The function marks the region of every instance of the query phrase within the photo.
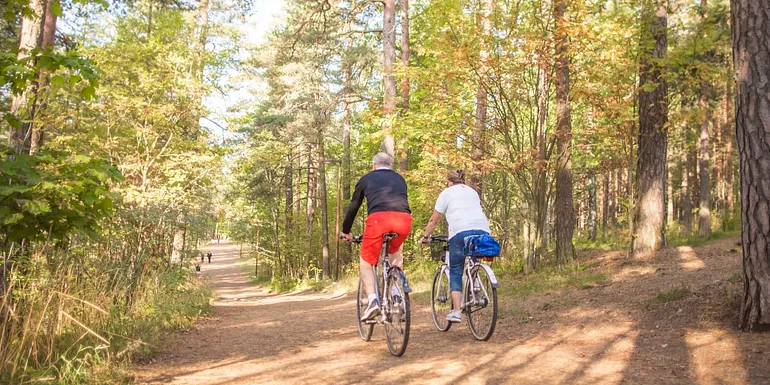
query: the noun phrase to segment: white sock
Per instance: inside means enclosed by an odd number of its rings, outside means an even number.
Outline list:
[[[377,295],[375,294],[373,294],[368,296],[368,303],[371,303],[377,299]]]

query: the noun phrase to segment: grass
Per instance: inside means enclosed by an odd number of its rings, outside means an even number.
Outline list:
[[[502,287],[498,291],[500,298],[525,299],[532,296],[551,293],[567,289],[590,290],[608,279],[607,273],[601,270],[599,261],[577,261],[570,265],[559,267],[542,267],[534,273],[526,275],[521,272],[522,266],[520,258],[502,258],[495,261],[492,266]],[[296,280],[288,280],[270,282],[265,278],[255,279],[253,273],[253,260],[244,258],[240,261],[244,274],[252,278],[252,283],[265,285],[271,289],[279,292],[310,289],[315,291],[332,290],[336,293],[355,293],[358,285],[358,270],[356,265],[347,267],[337,282],[311,279],[302,281]],[[405,270],[411,286],[413,300],[420,302],[429,302],[432,279],[438,263],[429,259],[407,260]],[[717,231],[708,237],[689,236],[685,237],[674,236],[668,241],[671,246],[691,245],[699,246],[712,241],[738,235],[733,231],[723,232]],[[584,239],[575,239],[576,247],[607,251],[623,249],[627,246],[620,238],[606,238],[595,242],[590,242]],[[676,288],[659,293],[654,302],[663,303],[678,300],[690,293],[687,288]],[[730,282],[741,278],[731,277]],[[517,317],[522,314],[511,314]]]
[[[668,244],[670,247],[689,246],[698,247],[713,241],[740,235],[740,231],[729,231],[725,232],[721,231],[716,231],[707,237],[702,237],[697,235],[679,236],[675,236],[668,239]]]
[[[512,318],[516,320],[520,324],[524,324],[529,323],[532,318],[530,314],[524,309],[520,305],[505,303],[505,306],[499,306],[498,309],[499,312],[498,317],[500,319]]]
[[[195,275],[189,267],[158,265],[150,268],[128,285],[124,275],[114,274],[132,270],[130,264],[93,258],[80,263],[89,264],[87,278],[76,274],[68,267],[43,270],[49,267],[41,264],[31,264],[29,274],[36,279],[22,280],[15,276],[11,283],[19,288],[15,310],[24,315],[11,331],[11,340],[5,353],[6,360],[0,364],[0,383],[71,384],[126,384],[129,377],[127,368],[132,358],[144,356],[162,344],[170,331],[189,328],[196,318],[207,311],[212,293],[207,281]],[[111,285],[110,277],[122,279],[121,284]]]
[[[532,274],[526,275],[520,272],[518,264],[512,263],[494,263],[492,266],[501,286],[497,293],[501,298],[522,299],[541,294],[554,292],[568,288],[585,289],[593,288],[599,283],[607,279],[606,273],[592,270],[599,264],[578,265],[577,263],[559,268],[544,268]],[[412,296],[415,301],[422,302],[429,302],[433,275],[438,264],[432,261],[417,261],[408,265],[407,274],[413,291]]]
[[[574,245],[577,250],[583,250],[617,251],[625,249],[627,246],[627,238],[613,237],[609,237],[597,238],[596,242],[586,238],[578,237],[574,239]]]
[[[730,230],[724,231],[720,230],[716,230],[709,236],[703,237],[696,234],[684,235],[680,235],[678,225],[674,225],[668,232],[669,236],[667,242],[670,247],[689,246],[697,247],[708,243],[712,241],[740,235],[740,230]],[[627,234],[625,236],[613,237],[600,237],[595,241],[582,237],[575,237],[574,244],[577,250],[583,250],[618,251],[628,248],[628,239]],[[716,227],[717,222],[713,222]]]
[[[655,298],[656,303],[663,304],[680,300],[691,294],[691,290],[686,286],[682,286],[660,291]]]
[[[244,256],[238,259],[236,263],[240,267],[242,275],[248,278],[250,284],[267,288],[270,292],[283,293],[308,290],[319,291],[326,290],[339,285],[330,279],[323,279],[314,277],[307,279],[298,279],[286,277],[280,278],[281,277],[255,276],[255,260],[244,253]],[[350,287],[345,286],[346,291],[349,292]],[[356,290],[354,285],[352,291]],[[340,290],[335,288],[335,291]]]
[[[258,286],[267,286],[270,282],[270,278],[263,276],[255,276],[255,261],[251,257],[245,256],[246,257],[239,258],[236,263],[241,269],[241,274],[249,278],[249,283]]]
[[[575,266],[568,266],[561,268],[547,268],[532,274],[528,275],[519,274],[515,275],[509,275],[501,271],[501,283],[502,289],[498,292],[502,295],[518,299],[524,299],[534,295],[550,293],[568,288],[587,289],[593,288],[598,283],[607,279],[606,273],[598,271],[580,269]]]

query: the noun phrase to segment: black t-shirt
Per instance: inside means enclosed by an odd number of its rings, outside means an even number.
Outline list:
[[[365,197],[367,202],[368,214],[386,211],[391,211],[407,213],[411,213],[408,201],[406,182],[402,176],[396,172],[390,169],[382,169],[372,171],[363,176],[357,183],[352,197],[351,202],[343,223],[342,228],[343,233],[349,233],[359,209]]]

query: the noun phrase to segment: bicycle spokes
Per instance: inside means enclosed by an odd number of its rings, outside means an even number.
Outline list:
[[[452,309],[452,300],[450,291],[449,282],[446,272],[445,267],[441,266],[435,273],[431,290],[431,308],[433,320],[436,327],[439,331],[447,331],[451,327],[451,323],[446,318]]]
[[[492,285],[491,280],[485,269],[480,266],[473,270],[468,290],[468,301],[466,310],[469,326],[475,338],[482,340],[486,340],[490,338],[495,328],[497,317],[497,295],[496,290]]]
[[[386,332],[386,338],[391,354],[398,356],[402,355],[405,351],[409,336],[410,314],[410,310],[409,295],[403,291],[403,286],[401,280],[400,268],[393,268],[388,275],[388,283],[384,295],[387,299],[384,320]]]

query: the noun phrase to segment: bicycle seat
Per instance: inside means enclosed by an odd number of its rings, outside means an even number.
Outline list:
[[[391,240],[399,236],[399,234],[393,232],[390,232],[383,234],[383,238],[387,241]]]

